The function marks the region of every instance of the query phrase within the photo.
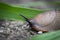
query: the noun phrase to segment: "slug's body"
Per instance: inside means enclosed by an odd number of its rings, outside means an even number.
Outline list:
[[[51,10],[52,11],[48,11],[38,15],[33,19],[32,18],[31,22],[35,21],[34,22],[42,26],[41,28],[40,26],[40,29],[45,30],[51,31],[60,29],[60,15],[59,11]]]
[[[38,15],[31,20],[30,21],[28,19],[26,20],[29,24],[32,30],[39,32],[39,31],[47,32],[48,31],[60,30],[60,12],[59,11],[51,10]],[[26,18],[25,19],[26,19]],[[28,21],[27,20],[28,20]],[[29,21],[29,22],[28,21]]]

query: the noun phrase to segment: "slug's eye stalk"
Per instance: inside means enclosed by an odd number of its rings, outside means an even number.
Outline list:
[[[26,21],[28,22],[30,27],[34,26],[33,25],[28,18],[24,16],[21,14],[19,15],[22,16],[25,20]]]

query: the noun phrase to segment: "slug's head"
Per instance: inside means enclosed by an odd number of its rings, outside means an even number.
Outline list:
[[[41,32],[44,33],[48,31],[46,30],[41,30],[40,28],[41,26],[32,22],[26,17],[22,15],[19,16],[21,16],[26,20],[24,21],[28,22],[29,26],[30,27],[32,31],[39,32],[43,31]]]

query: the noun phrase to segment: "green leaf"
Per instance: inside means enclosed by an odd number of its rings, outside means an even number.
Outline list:
[[[60,40],[60,30],[52,32],[51,32],[40,35],[36,35],[32,37],[31,36],[31,40]]]
[[[44,11],[42,10],[36,10],[27,8],[15,7],[4,3],[0,3],[0,19],[12,19],[21,20],[23,18],[19,15],[22,14],[29,18],[32,18],[38,14]]]

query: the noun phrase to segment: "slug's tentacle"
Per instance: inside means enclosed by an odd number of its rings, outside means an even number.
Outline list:
[[[19,15],[21,16],[28,22],[30,27],[34,26],[32,25],[34,24],[30,22],[29,19],[21,14]]]

